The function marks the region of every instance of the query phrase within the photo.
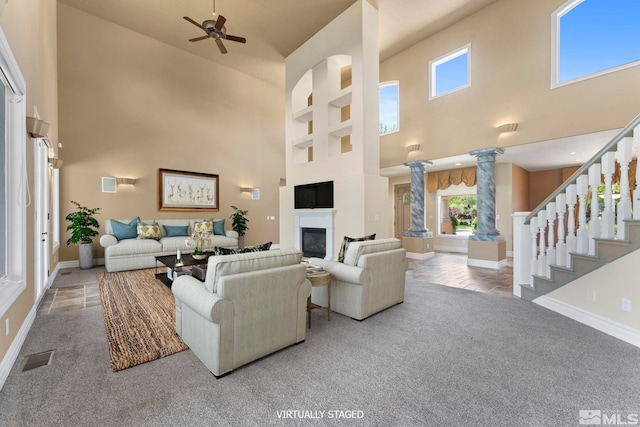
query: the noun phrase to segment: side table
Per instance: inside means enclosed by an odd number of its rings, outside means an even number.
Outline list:
[[[307,278],[311,283],[313,287],[327,286],[327,295],[328,293],[327,307],[321,306],[311,302],[311,296],[308,297],[307,303],[307,307],[309,328],[311,328],[311,312],[313,309],[320,308],[325,309],[326,307],[328,317],[328,321],[330,321],[330,311],[331,289],[331,280],[329,272],[324,271],[320,272],[307,274]]]

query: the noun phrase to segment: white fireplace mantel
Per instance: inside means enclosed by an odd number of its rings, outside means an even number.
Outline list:
[[[300,250],[302,249],[301,236],[301,228],[322,228],[326,229],[326,254],[325,259],[332,259],[334,251],[334,239],[335,219],[336,209],[298,209],[294,211],[295,235],[295,247]]]

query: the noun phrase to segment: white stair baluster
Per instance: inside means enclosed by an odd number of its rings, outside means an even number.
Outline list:
[[[546,207],[548,226],[547,231],[548,235],[547,244],[547,261],[546,278],[551,276],[550,270],[550,266],[556,263],[555,232],[556,206],[555,202],[549,202]]]
[[[588,251],[588,232],[586,228],[586,208],[588,188],[588,175],[582,175],[577,178],[577,193],[579,201],[579,209],[576,252],[580,254],[586,254]]]
[[[576,230],[575,229],[575,209],[577,193],[576,192],[576,184],[570,184],[566,190],[567,216],[567,229],[568,227],[566,261],[565,265],[569,268],[571,268],[571,258],[569,254],[577,252],[577,239],[575,235]]]
[[[566,194],[561,192],[556,198],[556,212],[558,215],[557,240],[556,249],[556,265],[562,266],[566,266],[566,254],[567,246],[565,242],[565,226],[564,222],[565,212],[567,208],[566,201]]]
[[[602,219],[601,223],[602,227],[601,234],[601,238],[614,239],[614,232],[615,214],[613,202],[612,185],[612,177],[615,170],[615,152],[610,151],[604,154],[602,158],[602,173],[604,176],[604,185],[605,189],[604,200],[604,209],[602,213]]]
[[[589,226],[588,255],[595,255],[595,239],[600,237],[601,233],[601,225],[599,216],[598,188],[601,183],[601,169],[600,164],[597,163],[590,166],[588,172],[589,183],[591,194],[591,208]]]
[[[538,267],[537,270],[539,276],[546,276],[547,262],[546,252],[545,235],[546,222],[547,222],[545,209],[538,212],[539,243]]]
[[[617,206],[617,239],[623,240],[626,238],[625,225],[624,221],[632,218],[632,206],[630,198],[629,179],[629,164],[632,160],[632,152],[633,138],[629,137],[626,137],[621,139],[617,146],[617,160],[620,165],[620,199]]]
[[[537,216],[530,219],[530,229],[532,245],[531,251],[532,255],[530,262],[530,269],[531,275],[538,274],[538,259],[537,261],[538,253],[537,246],[538,224],[538,220]],[[532,285],[533,280],[529,281]]]

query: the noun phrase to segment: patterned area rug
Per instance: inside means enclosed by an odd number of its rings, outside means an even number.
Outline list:
[[[118,371],[164,357],[187,349],[188,347],[175,332],[175,301],[170,289],[155,278],[153,269],[109,273],[104,272],[97,275],[109,348],[112,370]]]

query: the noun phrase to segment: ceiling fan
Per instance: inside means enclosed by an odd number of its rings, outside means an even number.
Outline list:
[[[204,36],[189,39],[190,42],[194,42],[211,38],[215,41],[222,54],[226,54],[227,50],[222,41],[224,39],[242,43],[246,43],[246,39],[243,37],[234,36],[226,33],[226,28],[224,25],[226,21],[225,17],[221,15],[217,15],[215,11],[215,0],[213,0],[213,15],[215,19],[205,20],[201,24],[186,16],[182,17],[189,22],[205,31],[206,35]]]

